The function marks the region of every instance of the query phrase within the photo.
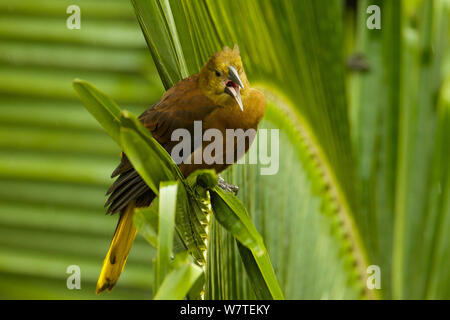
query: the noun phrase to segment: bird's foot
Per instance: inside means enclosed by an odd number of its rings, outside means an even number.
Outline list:
[[[236,195],[237,195],[239,188],[239,187],[232,184],[228,184],[219,174],[218,179],[218,186],[223,190],[227,192],[232,192]]]

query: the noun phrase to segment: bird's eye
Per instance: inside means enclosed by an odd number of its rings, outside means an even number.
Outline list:
[[[222,75],[221,72],[220,72],[217,70],[215,70],[215,74],[218,78],[219,77]]]

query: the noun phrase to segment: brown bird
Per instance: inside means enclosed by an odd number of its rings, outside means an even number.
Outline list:
[[[218,129],[223,135],[223,154],[215,156],[224,160],[209,164],[204,161],[197,163],[186,161],[180,162],[179,167],[185,178],[197,169],[208,168],[214,168],[218,174],[231,164],[226,159],[227,152],[233,151],[233,162],[237,161],[242,154],[229,149],[238,147],[234,137],[231,144],[227,144],[226,133],[227,129],[257,130],[257,127],[264,114],[266,105],[264,94],[250,87],[242,63],[238,47],[236,45],[233,50],[227,47],[211,56],[200,72],[178,82],[163,95],[162,99],[147,110],[139,117],[140,121],[152,134],[155,139],[171,154],[172,149],[179,141],[172,139],[172,133],[177,129],[187,129],[191,134],[192,140],[194,135],[194,121],[202,121],[202,132],[211,129]],[[129,251],[135,238],[137,231],[133,224],[132,216],[135,208],[149,206],[155,197],[154,194],[135,170],[124,154],[120,164],[112,174],[112,178],[119,176],[108,191],[109,198],[104,206],[108,206],[107,213],[113,214],[120,211],[120,217],[97,284],[96,292],[99,293],[106,289],[111,290],[116,283],[125,265]],[[191,141],[190,157],[195,150],[200,150],[198,141]],[[250,146],[252,139],[245,140],[245,153]],[[212,142],[203,141],[199,143],[203,148]],[[221,180],[221,187],[230,190],[229,186]]]

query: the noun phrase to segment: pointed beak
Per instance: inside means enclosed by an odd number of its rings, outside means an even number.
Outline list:
[[[236,69],[232,66],[230,66],[229,69],[229,80],[226,85],[225,92],[234,98],[238,104],[242,112],[243,111],[244,111],[241,97],[240,88],[244,89],[244,86],[241,79],[240,80],[239,74]]]
[[[232,66],[230,66],[229,69],[229,79],[237,84],[243,89],[245,89],[241,79],[240,78],[239,74],[236,69]]]

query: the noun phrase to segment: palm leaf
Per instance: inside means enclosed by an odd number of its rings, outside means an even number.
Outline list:
[[[351,75],[351,117],[347,118],[343,41],[342,6],[339,2],[315,1],[227,1],[157,1],[150,14],[165,16],[164,33],[154,28],[145,1],[132,0],[146,40],[155,44],[149,51],[164,50],[164,43],[157,40],[168,36],[183,50],[182,57],[178,49],[170,53],[187,67],[189,74],[197,72],[209,54],[238,42],[250,80],[264,91],[275,107],[266,115],[263,127],[282,127],[280,167],[298,166],[296,177],[306,177],[295,184],[303,186],[300,198],[297,188],[284,190],[258,175],[254,168],[236,166],[228,172],[227,177],[245,189],[240,195],[264,238],[283,289],[288,297],[354,297],[365,287],[365,296],[376,297],[379,293],[366,289],[367,267],[371,264],[381,265],[383,272],[383,297],[424,297],[429,280],[416,281],[413,274],[430,274],[429,254],[435,255],[440,236],[435,236],[421,245],[422,264],[413,264],[417,253],[412,251],[420,223],[427,212],[431,213],[425,234],[433,234],[445,216],[441,202],[446,193],[436,196],[436,191],[430,192],[431,202],[423,194],[430,178],[433,154],[442,154],[430,144],[421,146],[416,141],[429,141],[435,134],[437,116],[429,111],[436,105],[436,96],[444,40],[447,4],[443,1],[428,1],[424,8],[419,29],[422,34],[417,55],[405,47],[401,39],[404,30],[411,32],[401,20],[410,18],[400,2],[364,1],[358,6],[357,41],[347,49],[362,52],[367,58],[370,69],[367,75]],[[208,272],[211,295],[215,298],[247,296],[246,289],[236,283],[241,276],[220,271],[213,265],[227,261],[229,270],[240,272],[235,260],[235,246],[213,221],[210,248],[216,252],[209,259],[212,270]],[[330,232],[302,231],[303,242],[328,241],[329,249],[321,249],[322,257],[303,249],[303,262],[295,253],[283,254],[287,245],[301,251],[302,244],[293,234],[301,216],[307,214],[320,220],[320,228],[331,228]],[[326,264],[335,268],[345,283],[337,296],[331,283],[316,287],[318,295],[309,287],[303,289],[302,284],[319,277],[316,272],[330,273],[330,268],[310,270],[295,282],[296,288],[289,288],[293,270],[301,270],[306,261],[313,266]],[[366,9],[371,3],[381,6],[383,14],[383,32],[367,30],[365,25]],[[405,99],[416,78],[421,79],[416,100]],[[297,202],[311,202],[311,198],[321,204],[315,208],[299,209]],[[412,70],[400,66],[417,65],[417,76],[402,75],[403,70]],[[262,200],[270,198],[275,203],[273,194],[286,198],[277,207]],[[288,179],[279,172],[276,180],[285,185]],[[299,157],[289,159],[288,149],[295,150]],[[167,79],[164,67],[157,69],[163,79]],[[416,128],[425,124],[427,128],[421,133]],[[443,187],[443,182],[436,180],[434,185]],[[422,170],[411,171],[417,164]],[[165,81],[166,89],[174,83]],[[417,5],[409,11],[421,10]],[[436,52],[429,49],[434,42]],[[279,242],[280,234],[286,239]]]
[[[338,241],[328,253],[328,259],[338,259],[339,248],[344,247],[345,254],[351,261],[358,260],[360,277],[365,278],[366,253],[354,222],[353,212],[357,202],[353,203],[355,191],[350,198],[344,194],[351,192],[353,175],[351,161],[350,140],[346,118],[345,99],[343,95],[343,70],[335,67],[330,70],[326,70],[333,60],[343,60],[338,49],[339,43],[324,35],[328,28],[335,28],[330,24],[323,23],[317,37],[307,37],[319,40],[309,46],[322,46],[322,51],[330,54],[319,61],[295,39],[285,39],[278,33],[280,29],[271,27],[266,21],[287,21],[263,15],[269,11],[280,16],[287,15],[291,30],[300,30],[298,22],[302,17],[292,16],[294,12],[304,15],[302,23],[314,23],[310,16],[322,8],[329,17],[329,22],[340,15],[340,7],[323,2],[308,5],[287,1],[280,3],[249,1],[244,2],[230,1],[225,7],[222,3],[209,1],[201,2],[170,1],[170,10],[166,6],[155,6],[150,10],[145,1],[133,1],[141,27],[148,42],[163,50],[164,44],[159,39],[175,32],[177,41],[181,42],[184,58],[180,58],[179,52],[171,51],[176,58],[171,61],[184,60],[190,73],[195,73],[212,52],[219,50],[225,44],[231,46],[235,43],[239,44],[248,73],[262,85],[269,98],[277,101],[276,106],[284,113],[275,116],[286,126],[294,126],[295,130],[290,131],[291,141],[300,135],[307,140],[308,146],[290,145],[301,153],[314,153],[315,160],[302,158],[316,170],[324,171],[318,182],[321,194],[330,205],[325,211],[330,212],[337,224],[345,227],[328,237],[330,244],[338,238]],[[316,82],[312,91],[307,89],[313,85],[308,80],[307,71],[301,74],[281,74],[279,70],[309,70],[314,74],[325,74],[336,80]],[[152,27],[152,20],[148,19],[149,14],[164,16],[168,20],[175,21],[176,31],[167,21],[163,32]],[[305,59],[301,66],[294,65],[300,61],[292,60],[288,54],[287,43],[298,51],[297,55]],[[238,35],[232,28],[244,20],[254,22],[255,29],[244,27]],[[343,282],[350,281],[354,287],[354,269],[350,268],[343,272]],[[166,70],[178,67],[174,65],[158,68],[162,79],[169,79]],[[353,242],[351,247],[355,251],[349,252],[344,240],[349,234]],[[245,180],[242,175],[235,175],[237,184],[242,185]],[[313,131],[314,124],[320,117],[320,131]],[[258,219],[255,208],[249,208],[254,219]],[[304,87],[303,94],[299,95],[298,85]],[[343,151],[344,157],[336,155],[337,149]],[[310,233],[310,242],[318,236]],[[166,87],[170,87],[174,82],[164,82]],[[150,46],[151,53],[155,56],[154,47]],[[265,47],[257,48],[256,42]],[[300,297],[302,293],[298,292],[294,296]],[[324,191],[331,188],[332,194]],[[208,283],[222,283],[213,280]],[[221,21],[220,28],[215,24]],[[306,105],[315,107],[305,109]],[[324,117],[328,113],[335,115]],[[275,121],[267,117],[268,122]],[[345,264],[339,264],[346,270]],[[282,63],[293,63],[289,66]],[[274,48],[282,48],[275,52]],[[275,83],[283,84],[283,88]],[[332,222],[324,221],[325,225]],[[318,193],[311,189],[311,193]],[[335,132],[334,136],[328,133]],[[245,12],[247,16],[241,16]]]
[[[199,266],[191,262],[186,254],[179,254],[175,259],[173,269],[168,273],[154,297],[155,300],[180,300],[184,298],[202,275],[203,271]]]
[[[444,131],[437,131],[437,121],[442,118],[442,113],[435,114],[436,98],[439,93],[441,63],[445,33],[445,3],[437,0],[413,4],[404,2],[363,1],[359,10],[359,25],[363,26],[366,18],[365,7],[374,4],[380,6],[384,16],[383,32],[374,32],[361,27],[355,50],[366,57],[371,72],[352,75],[352,118],[354,129],[354,143],[358,154],[364,216],[361,226],[374,264],[380,265],[383,271],[382,288],[386,298],[430,298],[430,278],[447,279],[448,275],[445,269],[431,269],[439,242],[444,241],[439,225],[445,224],[446,210],[441,204],[446,195],[437,191],[438,185],[445,185],[445,174],[437,178],[434,168],[438,167],[444,170],[438,159],[443,150],[437,141],[441,141]],[[418,30],[409,27],[407,10],[420,12]],[[405,39],[401,37],[402,33],[409,34]]]
[[[175,226],[175,215],[177,204],[177,192],[178,186],[176,182],[161,182],[160,186],[159,209],[158,248],[158,253],[156,262],[155,277],[155,292],[159,289],[163,281],[170,271],[169,267],[173,249],[173,242]]]

